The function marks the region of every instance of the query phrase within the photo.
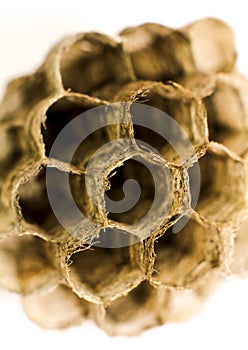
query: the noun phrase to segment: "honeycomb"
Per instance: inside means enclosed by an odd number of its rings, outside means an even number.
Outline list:
[[[218,283],[226,276],[233,274],[246,276],[248,267],[247,204],[248,112],[248,80],[236,70],[236,51],[233,30],[219,19],[205,18],[178,30],[151,23],[125,29],[115,38],[94,32],[78,34],[64,39],[51,50],[44,62],[33,74],[15,79],[8,84],[1,103],[0,120],[1,151],[0,156],[0,283],[4,288],[22,295],[24,309],[30,319],[45,328],[64,328],[81,322],[85,318],[91,318],[110,335],[135,335],[147,328],[170,322],[185,320],[197,311]],[[138,200],[122,211],[127,195],[138,189],[133,187],[125,193],[125,184],[138,183],[141,191]],[[74,125],[73,134],[82,141],[75,146],[71,139],[55,144],[69,125]],[[74,207],[68,204],[68,191]],[[51,192],[57,194],[54,202]],[[165,118],[164,124],[158,116]]]

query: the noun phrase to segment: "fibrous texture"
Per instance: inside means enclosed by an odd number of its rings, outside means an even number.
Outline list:
[[[90,317],[110,334],[137,334],[146,328],[160,324],[185,319],[196,311],[222,276],[232,273],[246,275],[248,264],[247,250],[248,246],[247,229],[248,216],[247,199],[248,111],[248,80],[235,70],[236,54],[234,36],[230,27],[218,19],[206,18],[178,30],[151,23],[125,29],[116,39],[97,33],[84,33],[64,39],[51,50],[44,63],[35,73],[10,82],[3,98],[0,113],[1,150],[0,155],[0,282],[2,286],[23,295],[24,309],[32,320],[47,328],[62,328],[78,323],[85,317]],[[66,203],[68,194],[61,184],[68,180],[72,198],[85,219],[67,229],[54,210],[47,188],[48,169],[60,203]],[[76,149],[68,161],[70,139],[61,152],[54,151],[54,144],[65,127],[79,116],[91,115],[84,127],[75,131],[80,135],[86,130],[92,130]],[[124,183],[131,179],[139,183],[141,190],[139,198],[127,211],[115,210],[123,199]],[[157,117],[160,112],[168,116],[184,131],[182,139],[173,123],[159,124]],[[104,125],[98,129],[99,108],[104,108]],[[200,171],[199,192],[195,187],[198,167]],[[71,212],[64,210],[63,217],[72,216]],[[164,128],[168,139],[159,132]],[[190,144],[190,149],[184,149],[185,143]]]

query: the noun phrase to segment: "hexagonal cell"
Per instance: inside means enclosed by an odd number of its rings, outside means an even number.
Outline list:
[[[15,120],[15,121],[19,120],[22,124],[23,121],[32,108],[36,105],[50,93],[45,73],[41,70],[37,70],[34,74],[32,74],[20,77],[9,82],[6,88],[1,104],[0,119],[9,122]]]
[[[31,320],[39,325],[43,328],[48,329],[63,329],[68,327],[74,325],[81,323],[83,319],[83,317],[87,310],[87,302],[80,299],[67,287],[63,285],[57,285],[54,289],[26,296],[23,299],[23,303],[24,309],[27,315]]]
[[[135,73],[138,79],[149,80],[156,80],[161,81],[174,80],[181,76],[184,72],[185,66],[189,70],[193,70],[193,58],[191,54],[191,50],[187,39],[183,33],[171,29],[154,23],[147,23],[140,26],[128,28],[121,32],[119,36],[123,37],[125,50],[130,54]]]
[[[225,146],[227,142],[231,150],[236,151],[239,155],[242,151],[242,143],[234,145],[227,141],[234,137],[236,132],[243,133],[246,131],[246,136],[247,138],[248,126],[248,104],[247,100],[248,80],[244,77],[238,74],[226,75],[218,75],[214,92],[208,97],[204,99],[208,114],[208,119],[210,134],[210,138],[214,141],[222,142]],[[248,142],[245,142],[246,147],[248,147]]]
[[[235,36],[231,27],[221,20],[214,18],[203,18],[184,27],[179,31],[188,39],[195,66],[195,70],[205,73],[230,72],[233,70],[237,58],[235,43]],[[180,59],[184,60],[183,54]]]
[[[220,266],[222,261],[222,239],[218,229],[214,226],[203,221],[194,213],[188,220],[178,233],[173,232],[173,226],[154,242],[154,248],[156,256],[154,267],[154,272],[152,276],[152,282],[159,286],[180,287],[188,288],[194,284],[205,274],[215,268]]]
[[[1,145],[0,162],[1,171],[0,178],[4,178],[15,166],[21,158],[23,154],[23,143],[22,139],[24,136],[24,132],[23,128],[14,126],[12,127],[1,127],[0,132]]]
[[[227,24],[220,20],[211,18],[206,18],[195,22],[179,30],[173,30],[164,26],[152,23],[147,23],[140,26],[128,28],[121,32],[120,34],[124,41],[125,48],[131,57],[136,76],[140,79],[164,81],[171,80],[177,81],[184,75],[191,74],[198,71],[206,73],[225,72],[232,71],[236,58],[234,34],[232,30]]]
[[[164,160],[156,154],[149,152],[139,152],[131,157],[126,157],[121,164],[114,167],[107,174],[107,178],[109,185],[105,191],[105,202],[109,225],[113,226],[116,224],[142,240],[148,237],[163,226],[166,220],[178,213],[178,207],[182,207],[186,190],[176,194],[177,178],[178,174],[169,168]]]
[[[107,142],[108,138],[107,132],[104,128],[97,130],[85,138],[83,135],[87,134],[87,130],[98,126],[99,116],[96,111],[94,112],[93,108],[104,104],[100,100],[94,99],[87,96],[79,96],[71,93],[70,95],[63,97],[56,102],[47,110],[45,126],[42,127],[42,133],[47,156],[51,155],[53,157],[61,161],[83,167],[92,153],[101,146]],[[58,149],[53,149],[52,155],[50,154],[53,144],[57,137],[68,124],[67,132],[64,143],[62,148]],[[81,118],[77,118],[73,124],[69,124],[73,120],[81,114],[90,110],[91,110],[90,119],[83,116]],[[80,134],[80,129],[85,132]],[[74,143],[78,141],[80,145]]]
[[[157,325],[161,323],[160,316],[161,307],[165,306],[167,296],[162,290],[162,293],[149,285],[148,281],[144,281],[133,290],[126,295],[117,299],[111,303],[102,312],[101,308],[95,308],[95,317],[98,324],[110,335],[137,335],[145,329]]]
[[[152,82],[136,82],[125,85],[119,92],[116,97],[116,101],[125,101],[136,102],[131,106],[130,110],[132,117],[135,140],[139,140],[145,142],[149,146],[154,148],[167,160],[179,163],[198,152],[200,148],[204,148],[208,142],[208,132],[205,108],[199,99],[189,91],[177,84],[173,83],[169,83],[165,84]]]
[[[185,86],[202,98],[206,107],[207,111],[210,140],[220,142],[233,151],[240,155],[248,148],[247,136],[248,134],[248,103],[247,98],[248,82],[247,78],[238,73],[233,73],[231,74],[226,74],[210,75],[199,74],[187,77],[181,81],[182,85]]]
[[[102,248],[94,246],[84,251],[74,253],[70,258],[71,263],[68,267],[67,272],[67,278],[75,293],[79,296],[96,303],[108,303],[120,296],[124,295],[135,287],[144,279],[144,275],[134,265],[131,260],[130,253],[130,247],[117,248],[113,249],[109,248]]]
[[[134,76],[128,57],[124,52],[122,48],[122,44],[105,35],[97,33],[86,33],[80,36],[77,40],[63,51],[60,64],[60,69],[63,83],[65,90],[69,89],[76,92],[92,94],[93,90],[97,90],[110,83],[119,85],[129,81],[133,80]]]
[[[50,205],[46,189],[46,180],[45,167],[35,176],[33,176],[26,182],[19,187],[19,204],[21,208],[21,212],[25,221],[31,224],[36,225],[42,228],[47,232],[56,228],[61,230],[60,225],[55,216]]]
[[[49,168],[48,179],[46,176],[46,168],[41,168],[37,174],[29,177],[28,181],[19,186],[19,204],[21,209],[21,213],[23,217],[21,224],[24,230],[38,232],[42,237],[47,238],[52,241],[62,240],[67,234],[67,229],[69,224],[65,225],[66,222],[70,222],[70,218],[72,217],[70,196],[71,194],[68,195],[68,188],[70,191],[70,185],[75,189],[75,185],[78,181],[79,175],[71,174],[61,171],[55,168]],[[83,210],[81,202],[77,200],[76,205],[78,204],[79,210]],[[77,195],[76,199],[83,197],[82,191]],[[68,187],[66,185],[68,182]]]
[[[247,177],[244,163],[232,154],[223,146],[219,144],[211,142],[206,154],[199,160],[199,164],[201,173],[201,186],[200,193],[196,209],[200,214],[212,222],[225,222],[232,219],[231,218],[245,207],[247,184]]]
[[[222,280],[221,275],[218,270],[217,272],[216,270],[211,273],[207,275],[198,283],[196,287],[191,289],[187,289],[167,290],[167,301],[165,305],[161,308],[161,312],[160,316],[164,323],[175,322],[182,322],[186,321],[198,312],[199,312],[201,308],[206,300],[215,290]]]
[[[57,284],[59,277],[53,265],[52,258],[52,244],[47,242],[40,238],[28,235],[8,237],[0,243],[0,283],[6,288],[17,293],[28,294],[38,290],[51,288]]]

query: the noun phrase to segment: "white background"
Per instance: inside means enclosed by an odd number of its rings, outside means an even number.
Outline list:
[[[24,1],[1,0],[0,11],[0,92],[2,92],[7,81],[12,77],[29,72],[40,64],[51,46],[63,36],[77,32],[92,30],[99,30],[109,34],[115,34],[126,26],[139,24],[147,21],[160,23],[169,26],[178,27],[199,18],[207,16],[214,16],[226,20],[233,28],[236,34],[239,57],[238,67],[248,75],[248,50],[247,43],[248,25],[246,5],[246,1],[177,1],[173,0],[167,1],[126,1],[72,1],[43,0],[39,1]],[[0,349],[49,349],[82,349],[86,348],[95,349],[133,349],[137,348],[190,349],[228,349],[232,348],[243,349],[248,349],[248,280],[240,280],[231,278],[221,286],[209,300],[200,313],[186,323],[165,325],[145,332],[139,337],[126,338],[122,337],[110,338],[89,321],[85,321],[81,326],[62,331],[45,331],[28,321],[22,310],[18,296],[0,289]]]

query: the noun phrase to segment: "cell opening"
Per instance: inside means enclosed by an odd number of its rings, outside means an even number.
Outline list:
[[[72,255],[70,259],[71,263],[69,267],[68,277],[75,291],[80,297],[84,296],[103,301],[108,302],[114,299],[117,293],[124,293],[129,289],[131,285],[135,286],[142,278],[142,273],[132,264],[130,256],[130,247],[115,248],[115,249],[92,246],[92,247],[81,252],[77,252]]]
[[[143,25],[125,29],[120,35],[126,39],[126,49],[130,54],[137,79],[165,81],[172,80],[174,81],[180,78],[186,70],[193,70],[193,58],[188,40],[183,33],[154,23],[148,23]],[[182,58],[182,51],[183,53],[183,61]]]
[[[106,36],[95,33],[89,33],[84,35],[84,38],[74,43],[63,52],[60,66],[63,84],[65,89],[70,89],[74,91],[87,94],[91,94],[95,90],[101,89],[105,85],[115,82],[121,83],[129,81],[131,77],[126,63],[123,57],[123,53],[121,47],[114,41]]]
[[[158,151],[165,160],[179,163],[183,161],[180,158],[186,159],[196,153],[198,148],[204,145],[208,142],[208,135],[206,122],[204,108],[195,97],[190,95],[189,91],[183,91],[183,88],[177,86],[158,84],[152,87],[151,84],[143,83],[140,87],[137,82],[136,85],[131,85],[126,87],[127,95],[129,88],[132,92],[136,88],[142,89],[144,93],[140,93],[135,96],[135,102],[131,107],[131,111],[133,123],[134,136],[136,140],[140,140],[146,143],[153,148]]]
[[[159,238],[155,241],[155,250],[156,258],[154,266],[154,280],[166,286],[183,287],[188,287],[209,270],[216,266],[220,263],[216,246],[217,228],[198,222],[191,217],[184,227],[177,233],[173,233],[173,226],[168,230]]]
[[[12,127],[8,129],[3,129],[0,131],[0,135],[2,150],[0,157],[1,172],[0,177],[4,176],[4,175],[9,173],[15,166],[21,158],[23,154],[23,144],[21,140],[25,131],[22,128],[18,127]]]
[[[144,281],[127,295],[123,297],[119,298],[111,303],[106,309],[106,314],[105,318],[107,323],[115,323],[119,325],[126,322],[130,324],[136,320],[138,321],[141,317],[145,317],[148,316],[152,318],[156,316],[154,309],[146,307],[148,303],[152,306],[153,301],[155,305],[156,300],[155,298],[156,290],[151,287],[147,281]]]
[[[242,92],[234,85],[232,87],[233,82],[226,83],[221,81],[221,80],[216,82],[216,88],[213,94],[205,98],[204,102],[206,106],[208,115],[208,122],[210,138],[211,140],[225,144],[225,139],[230,137],[238,131],[241,132],[246,128],[246,122],[245,109],[244,102],[241,97]],[[235,82],[235,77],[233,77],[233,78]]]
[[[45,285],[53,286],[57,281],[57,277],[49,251],[51,248],[51,244],[38,237],[25,235],[20,237],[9,237],[2,241],[0,247],[0,262],[1,260],[0,269],[0,282],[9,289],[16,292],[25,294],[33,292],[40,288],[44,288]]]
[[[199,198],[195,209],[203,216],[214,221],[224,222],[240,210],[240,207],[244,207],[246,188],[245,165],[240,161],[232,157],[224,147],[218,144],[212,143],[206,154],[201,158],[199,160],[201,180],[201,184]],[[192,191],[193,182],[190,186]]]
[[[35,176],[33,176],[26,182],[19,187],[19,203],[23,217],[26,222],[30,224],[36,225],[52,238],[53,237],[55,238],[57,234],[61,234],[65,232],[65,230],[56,217],[50,204],[47,192],[46,183],[46,169],[42,168],[39,173]],[[58,201],[66,200],[64,193],[58,191],[57,194]],[[63,173],[58,170],[53,168],[54,177],[58,176],[57,179],[59,179],[59,176],[63,176]]]

